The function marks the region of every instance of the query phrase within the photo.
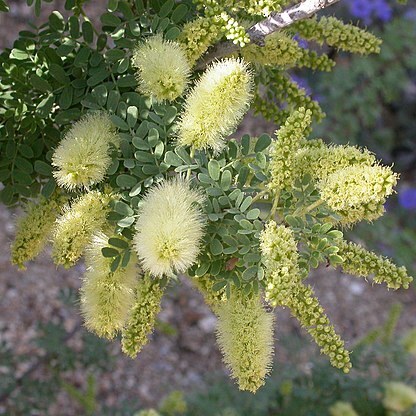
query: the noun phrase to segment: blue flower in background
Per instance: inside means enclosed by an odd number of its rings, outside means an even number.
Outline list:
[[[404,15],[405,18],[407,19],[416,21],[416,8],[412,8],[412,9],[407,10]]]
[[[416,210],[416,188],[407,188],[402,191],[401,190],[398,197],[399,201],[399,204],[404,208],[410,210]]]
[[[293,81],[297,83],[300,88],[304,89],[307,95],[311,95],[312,94],[312,90],[307,80],[306,79],[295,74],[291,74],[290,76],[292,80]]]
[[[296,34],[293,39],[297,41],[299,46],[303,49],[307,49],[308,47],[308,41],[307,41],[299,36],[300,35]]]
[[[391,20],[392,16],[392,9],[390,5],[384,0],[350,0],[349,5],[350,13],[355,17],[363,21],[367,25],[371,24],[373,20],[379,20],[385,22]]]

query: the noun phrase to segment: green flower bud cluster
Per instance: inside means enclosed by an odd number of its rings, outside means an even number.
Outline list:
[[[330,174],[324,179],[318,183],[321,199],[325,201],[331,209],[342,216],[341,223],[346,224],[351,224],[364,219],[368,221],[376,219],[383,214],[384,210],[383,206],[388,196],[392,194],[393,188],[397,183],[398,175],[392,172],[390,167],[381,166],[353,165],[338,170]]]
[[[321,44],[326,43],[327,45],[336,47],[345,51],[362,54],[379,53],[380,49],[381,40],[372,34],[351,24],[345,24],[334,17],[323,17],[318,20],[315,16],[314,18],[302,20],[294,24],[292,28],[298,32],[301,37],[307,40],[313,40]]]
[[[229,10],[235,13],[244,13],[245,15],[254,16],[252,15],[268,17],[271,12],[277,12],[281,10],[283,4],[288,2],[284,0],[258,0],[260,1],[252,0],[220,0],[219,2],[224,8]]]
[[[329,411],[330,415],[333,416],[359,416],[354,409],[351,403],[347,402],[339,401],[330,406]]]
[[[233,17],[228,13],[226,9],[215,0],[211,0],[205,1],[197,0],[195,2],[198,8],[203,10],[205,17],[215,17],[219,18],[221,29],[226,38],[230,40],[234,43],[239,45],[242,47],[249,43],[250,40],[246,32],[244,27]]]
[[[128,317],[129,311],[134,301],[134,290],[137,283],[138,272],[134,261],[130,261],[127,267],[119,267],[114,273],[111,269],[112,258],[102,256],[102,249],[107,246],[109,237],[105,234],[101,233],[97,233],[94,237],[91,244],[86,248],[86,264],[87,268],[80,291],[81,295],[81,310],[84,317],[86,328],[100,336],[110,339],[114,338],[119,331],[123,328]]]
[[[52,230],[56,219],[60,213],[67,198],[56,191],[49,199],[42,197],[36,202],[29,202],[25,208],[26,214],[22,217],[17,222],[15,239],[11,246],[11,262],[16,265],[21,269],[25,269],[24,263],[33,259],[40,254],[43,249]]]
[[[413,278],[407,274],[407,270],[404,266],[398,267],[388,259],[368,251],[357,244],[351,242],[343,241],[339,246],[339,250],[338,254],[344,259],[341,265],[343,272],[358,276],[367,277],[373,276],[373,282],[379,284],[386,283],[388,288],[397,289],[402,287],[407,289]]]
[[[331,363],[334,367],[342,369],[346,373],[350,371],[351,365],[349,356],[349,352],[345,349],[343,341],[335,331],[318,300],[314,295],[313,290],[309,287],[301,284],[297,286],[297,291],[290,299],[288,305],[292,313],[307,330],[314,340],[321,348],[321,352],[329,357]]]
[[[160,310],[161,305],[161,301],[164,291],[157,280],[152,279],[147,273],[139,282],[136,291],[136,297],[126,325],[122,332],[122,351],[134,359],[148,341],[148,337],[152,332],[154,328],[156,317]]]
[[[223,11],[220,15],[223,22],[222,27],[224,32],[227,39],[232,41],[235,44],[237,44],[241,47],[245,47],[244,46],[250,43],[250,39],[246,32],[245,28],[239,24],[237,20]]]
[[[234,292],[229,300],[218,306],[218,320],[217,339],[224,357],[224,361],[230,369],[232,377],[236,379],[240,389],[254,392],[265,383],[265,378],[271,371],[273,351],[273,314],[265,312],[259,297],[247,298],[241,296],[238,292]]]
[[[107,214],[110,211],[108,205],[111,199],[109,195],[96,191],[92,191],[83,195],[64,208],[64,212],[57,220],[53,234],[52,242],[53,246],[52,253],[52,258],[57,265],[61,265],[67,268],[73,266],[83,253],[86,247],[91,241],[93,234],[101,229],[105,223]]]
[[[272,121],[279,125],[283,124],[294,110],[303,107],[312,112],[312,117],[318,122],[322,120],[325,115],[320,107],[318,102],[313,100],[306,94],[305,90],[299,87],[297,83],[291,80],[286,74],[278,70],[275,69],[262,72],[261,84],[268,85],[267,96],[263,91],[260,86],[255,93],[254,99],[252,107],[256,114],[261,114],[267,120]],[[282,103],[286,103],[286,109],[281,107]]]
[[[272,179],[268,186],[276,192],[291,186],[294,178],[297,173],[294,169],[294,160],[296,152],[300,149],[305,139],[305,134],[311,123],[311,119],[312,111],[301,108],[291,114],[284,124],[276,133],[277,139],[272,145],[270,152],[270,171]]]
[[[296,63],[303,55],[302,51],[297,42],[281,32],[277,32],[265,37],[265,46],[260,46],[253,44],[246,46],[241,52],[242,56],[247,60],[251,62],[263,65],[267,65],[289,67],[293,67]]]
[[[270,221],[262,232],[260,238],[260,245],[263,261],[267,270],[266,278],[265,295],[266,300],[274,307],[281,305],[287,305],[301,279],[301,274],[298,265],[299,256],[295,239],[292,230],[282,225],[277,225],[274,221]]]
[[[301,55],[296,63],[296,67],[304,67],[309,68],[313,70],[317,70],[325,72],[330,72],[335,65],[335,61],[331,59],[328,55],[324,54],[319,55],[316,51],[304,49],[301,49]]]
[[[207,49],[218,41],[223,35],[218,15],[213,17],[206,17],[198,18],[185,24],[179,37],[178,41],[185,52],[187,59],[192,67],[200,57],[205,53]]]
[[[256,64],[284,67],[306,67],[315,70],[330,71],[336,63],[326,55],[318,55],[317,52],[304,49],[299,46],[298,42],[283,32],[275,32],[265,38],[265,45],[261,46],[250,44],[242,49],[241,54],[245,59]]]
[[[321,352],[329,356],[331,364],[348,372],[351,366],[349,359],[349,353],[345,350],[343,341],[335,332],[318,300],[313,294],[312,289],[302,284],[298,263],[299,257],[296,243],[292,230],[282,225],[276,225],[275,221],[270,221],[260,236],[260,246],[262,254],[262,260],[266,267],[266,281],[265,294],[266,298],[272,306],[288,306],[292,313],[307,330],[314,340],[321,348]]]
[[[217,16],[225,9],[222,5],[218,0],[194,0],[195,6],[196,4],[197,9],[205,11],[204,12],[205,16],[210,16],[208,17]]]

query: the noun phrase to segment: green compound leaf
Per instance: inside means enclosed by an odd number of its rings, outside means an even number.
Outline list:
[[[127,249],[129,246],[129,244],[124,240],[117,238],[113,237],[108,240],[108,242],[109,244],[115,247],[122,249]]]
[[[272,140],[268,134],[262,134],[258,139],[255,145],[254,150],[256,152],[261,152],[264,150],[270,145]]]
[[[35,74],[32,74],[29,80],[32,86],[37,90],[43,92],[48,92],[52,91],[52,87],[49,83],[49,82],[39,76]]]
[[[210,176],[214,181],[218,181],[220,177],[220,166],[218,161],[214,159],[213,159],[209,161],[208,166],[208,171]]]
[[[116,201],[114,204],[114,211],[122,215],[127,216],[131,216],[135,213],[134,212],[130,207],[129,205],[121,201]]]
[[[118,250],[115,249],[110,247],[103,247],[101,250],[103,256],[107,258],[112,258],[118,256],[119,254]]]

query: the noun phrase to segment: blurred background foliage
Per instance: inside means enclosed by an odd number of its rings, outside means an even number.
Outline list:
[[[353,370],[348,376],[331,367],[314,346],[308,346],[304,339],[294,334],[283,337],[279,340],[277,369],[271,376],[269,383],[255,395],[239,391],[224,375],[212,374],[206,379],[206,387],[202,390],[182,392],[174,390],[166,397],[161,398],[158,408],[141,408],[138,402],[123,402],[111,407],[102,406],[94,385],[104,370],[108,372],[112,359],[106,343],[82,330],[83,347],[77,350],[67,344],[73,333],[67,333],[60,323],[43,327],[40,336],[36,341],[45,354],[40,364],[47,366],[47,376],[42,380],[34,380],[29,377],[38,365],[29,365],[28,371],[17,379],[14,372],[16,356],[3,345],[0,349],[0,356],[2,364],[1,399],[8,402],[8,415],[44,415],[60,390],[65,391],[77,405],[81,415],[136,416],[273,416],[277,415],[288,416],[373,416],[416,415],[416,377],[415,357],[416,353],[416,328],[401,336],[396,335],[396,326],[401,314],[401,304],[394,304],[385,323],[369,332],[353,346]],[[84,383],[81,387],[67,381],[69,373],[77,367],[83,368]],[[31,356],[18,358],[31,364]],[[389,396],[388,389],[393,389],[393,396]],[[308,357],[306,361],[298,357]]]

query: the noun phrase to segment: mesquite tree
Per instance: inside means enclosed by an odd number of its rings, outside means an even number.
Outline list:
[[[317,13],[338,0],[307,0],[299,3],[282,0],[141,1],[109,0],[106,12],[100,16],[101,25],[92,23],[83,9],[83,0],[66,0],[67,19],[55,10],[46,23],[30,31],[21,32],[12,49],[7,49],[0,55],[0,159],[1,201],[7,205],[23,204],[27,213],[18,221],[16,238],[11,247],[11,262],[20,267],[38,255],[48,241],[52,246],[52,258],[57,265],[70,268],[85,255],[86,269],[80,292],[80,304],[86,327],[101,337],[113,338],[120,332],[123,352],[135,358],[152,332],[162,297],[171,280],[184,273],[194,284],[218,318],[218,342],[231,373],[241,389],[255,392],[263,383],[271,367],[273,348],[273,315],[266,307],[288,307],[334,366],[348,373],[351,366],[349,354],[306,280],[311,269],[324,264],[393,288],[408,288],[411,281],[406,269],[343,238],[343,229],[362,221],[374,221],[383,214],[386,198],[392,194],[399,175],[364,148],[326,144],[322,139],[308,139],[312,121],[318,122],[325,116],[317,103],[289,77],[288,69],[306,67],[316,71],[329,71],[336,64],[325,52],[330,47],[357,54],[379,53],[381,41],[371,33],[332,17],[318,17]],[[232,136],[248,108],[279,125],[275,137]],[[7,4],[0,0],[0,9],[7,13]],[[301,40],[311,41],[306,49]],[[34,3],[39,12],[41,0]]]

